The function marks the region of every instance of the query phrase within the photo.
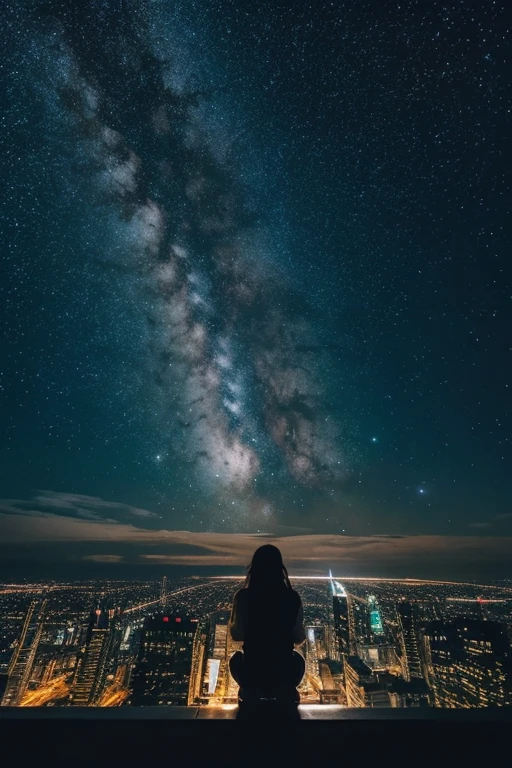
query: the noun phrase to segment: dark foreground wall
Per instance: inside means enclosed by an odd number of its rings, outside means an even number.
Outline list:
[[[188,708],[106,709],[16,709],[0,708],[0,742],[5,762],[12,768],[16,766],[97,765],[172,765],[196,760],[206,765],[235,763],[270,768],[274,765],[291,766],[297,762],[331,761],[333,765],[367,766],[461,765],[492,764],[496,754],[502,754],[506,765],[512,726],[512,710],[483,711],[357,710],[299,707],[300,720],[285,713],[248,713],[245,718],[238,717],[238,711]]]

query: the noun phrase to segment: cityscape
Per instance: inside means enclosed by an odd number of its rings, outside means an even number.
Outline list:
[[[230,638],[229,621],[234,593],[244,584],[240,576],[168,578],[165,574],[159,581],[101,581],[0,584],[0,603],[3,617],[0,627],[0,703],[4,707],[106,707],[183,706],[233,708],[238,703],[238,686],[229,674],[229,657],[242,646]],[[334,576],[330,572],[324,576],[297,576],[290,579],[303,600],[306,640],[299,649],[306,661],[306,671],[299,689],[301,703],[356,708],[469,708],[500,707],[512,704],[512,581],[503,581],[488,585],[407,579],[359,579]]]

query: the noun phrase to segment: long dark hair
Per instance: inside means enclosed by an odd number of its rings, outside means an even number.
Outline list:
[[[269,543],[258,548],[254,553],[251,563],[249,567],[244,586],[248,589],[261,591],[283,587],[292,589],[287,570],[283,562],[280,550]]]

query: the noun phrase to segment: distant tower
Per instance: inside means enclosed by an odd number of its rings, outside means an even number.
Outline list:
[[[347,593],[342,585],[337,581],[333,580],[331,571],[329,571],[330,587],[333,600],[334,627],[338,645],[341,656],[347,656],[350,652],[350,637],[349,614],[349,599]]]
[[[141,637],[138,659],[132,678],[132,687],[131,706],[176,705],[187,705],[189,698],[189,690],[198,621],[174,615],[159,614],[145,619]]]
[[[33,600],[30,605],[26,614],[19,640],[8,667],[8,675],[1,706],[19,706],[27,688],[33,668],[37,650],[43,629],[43,621],[47,600]]]
[[[160,600],[162,604],[162,608],[165,610],[167,600],[168,590],[168,581],[166,576],[163,576],[161,583],[160,596]]]

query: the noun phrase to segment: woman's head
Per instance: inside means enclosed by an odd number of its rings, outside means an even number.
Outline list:
[[[291,586],[286,568],[283,563],[281,552],[278,548],[269,544],[260,547],[255,551],[247,574],[246,585],[251,588],[263,588],[284,586],[290,588]]]

